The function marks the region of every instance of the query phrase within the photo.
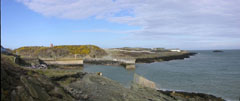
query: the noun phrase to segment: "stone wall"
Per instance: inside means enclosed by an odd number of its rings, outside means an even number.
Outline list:
[[[83,65],[83,60],[44,60],[45,63],[51,65]]]

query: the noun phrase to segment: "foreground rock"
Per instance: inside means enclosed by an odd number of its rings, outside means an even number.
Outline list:
[[[10,57],[1,54],[1,100],[4,101],[48,101],[52,100],[59,101],[70,101],[74,100],[71,96],[71,95],[64,91],[64,89],[43,75],[39,75],[39,74],[32,71],[28,71],[24,69],[23,69],[18,65],[13,62]]]
[[[82,100],[93,101],[174,101],[174,99],[163,94],[153,89],[149,88],[145,89],[146,88],[140,89],[130,89],[124,87],[118,83],[107,78],[94,74],[86,74],[80,79],[78,78],[72,79],[71,83],[67,84],[60,83],[64,81],[57,81],[61,84],[64,85],[67,90],[73,95],[74,95],[76,99]]]
[[[148,80],[143,77],[137,75],[136,77],[136,81],[134,81],[130,88],[126,88],[117,82],[111,80],[102,76],[96,74],[82,73],[77,73],[79,74],[75,74],[51,79],[55,81],[56,81],[61,85],[77,99],[79,100],[94,101],[180,101],[178,100],[185,101],[204,101],[208,100],[215,101],[224,101],[223,99],[210,95],[206,94],[192,93],[181,92],[177,92],[173,94],[171,92],[167,91],[160,91],[155,89],[155,84],[151,81]]]
[[[168,96],[173,97],[171,98],[177,99],[183,101],[224,101],[222,98],[213,96],[213,95],[206,94],[200,93],[191,93],[187,92],[173,91],[167,91],[157,90],[160,92],[167,95]]]

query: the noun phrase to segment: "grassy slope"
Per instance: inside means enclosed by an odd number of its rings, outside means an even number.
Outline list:
[[[22,56],[27,57],[42,57],[47,58],[60,57],[74,57],[75,55],[75,54],[81,57],[87,56],[94,57],[101,57],[107,54],[106,53],[104,50],[97,46],[93,45],[63,45],[63,46],[45,47],[41,47],[35,46],[37,47],[21,47],[17,49],[14,50],[14,52]]]

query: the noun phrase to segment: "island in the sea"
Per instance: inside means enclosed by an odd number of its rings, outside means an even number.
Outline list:
[[[190,52],[177,49],[173,49],[153,48],[155,49],[147,48],[121,48],[103,49],[97,46],[91,45],[64,45],[66,46],[36,47],[23,47],[13,50],[1,49],[1,100],[26,101],[30,100],[33,101],[74,101],[78,100],[85,101],[153,101],[204,101],[208,100],[215,101],[223,101],[224,99],[207,94],[170,91],[163,91],[156,88],[154,82],[150,81],[139,75],[134,75],[134,79],[130,88],[126,88],[117,82],[102,76],[102,73],[87,73],[77,68],[81,65],[88,64],[118,65],[129,66],[125,68],[134,68],[135,63],[146,63],[166,61],[177,59],[183,59],[195,54]]]
[[[213,50],[213,52],[224,52],[221,50]]]

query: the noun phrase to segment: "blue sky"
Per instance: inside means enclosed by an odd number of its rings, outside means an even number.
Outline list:
[[[1,44],[5,47],[13,49],[23,46],[48,46],[52,43],[55,45],[78,45],[91,44],[99,46],[103,48],[125,47],[160,47],[169,48],[192,49],[240,49],[240,0],[203,0],[199,1],[191,0],[138,0],[75,0],[1,0],[1,21],[2,26],[1,35]]]

